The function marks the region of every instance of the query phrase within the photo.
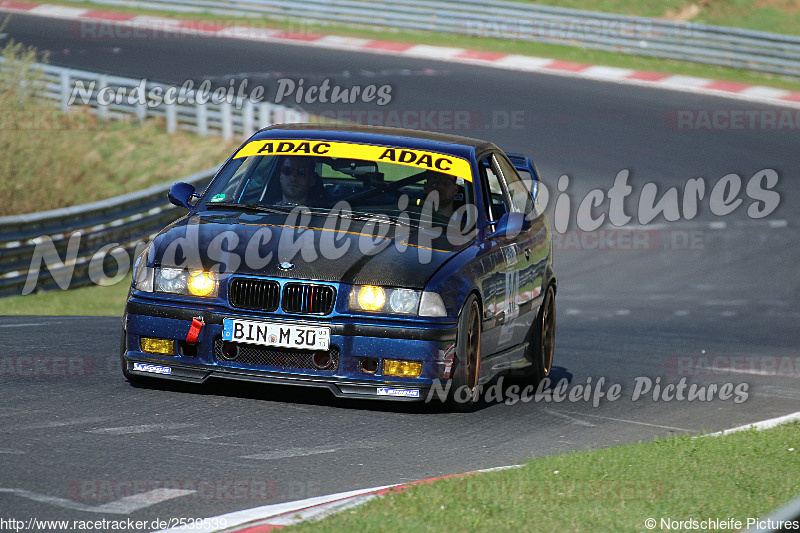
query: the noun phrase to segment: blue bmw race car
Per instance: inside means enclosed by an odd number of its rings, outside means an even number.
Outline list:
[[[277,125],[257,132],[228,159],[202,194],[184,182],[171,188],[169,199],[189,212],[160,232],[137,260],[123,320],[121,355],[123,373],[130,381],[159,378],[201,383],[210,377],[327,388],[338,397],[416,401],[441,399],[460,411],[470,409],[483,385],[500,373],[515,372],[535,386],[550,373],[553,361],[556,283],[549,223],[537,200],[538,175],[530,158],[506,154],[490,142],[443,134],[367,126]]]

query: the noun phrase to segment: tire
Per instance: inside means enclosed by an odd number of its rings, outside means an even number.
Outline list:
[[[525,376],[536,389],[542,380],[549,377],[552,369],[554,355],[555,325],[556,316],[555,311],[555,291],[552,285],[548,285],[544,295],[544,299],[530,332],[528,353],[532,364],[526,369]]]
[[[472,410],[477,400],[479,389],[481,352],[480,348],[481,338],[481,312],[477,297],[472,293],[466,300],[459,317],[456,346],[451,381],[451,386],[446,404],[452,410],[462,412],[468,412]]]

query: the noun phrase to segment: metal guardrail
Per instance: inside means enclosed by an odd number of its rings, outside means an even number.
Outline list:
[[[0,297],[22,293],[30,270],[42,269],[35,290],[63,288],[59,280],[69,279],[69,288],[90,284],[94,278],[107,279],[98,268],[113,272],[122,257],[107,253],[93,262],[96,253],[110,243],[116,244],[130,259],[139,245],[180,215],[180,210],[169,204],[166,194],[172,182],[141,191],[94,203],[51,211],[0,218]],[[97,101],[104,87],[107,94],[123,93],[130,96],[137,87],[148,96],[155,87],[163,93],[170,86],[158,83],[36,63],[32,66],[42,73],[35,91],[38,97],[60,107],[67,118],[73,105],[85,106],[98,120],[164,118],[168,132],[184,129],[203,135],[217,134],[229,140],[235,135],[246,137],[262,127],[281,122],[303,122],[309,120],[306,112],[284,106],[238,98],[231,101],[197,103],[197,90],[188,90],[171,104],[161,102],[151,107],[149,98],[129,100],[126,96],[121,102],[103,106]],[[202,189],[214,174],[208,170],[183,179]],[[86,103],[79,99],[72,105],[69,101],[77,84],[81,87]],[[0,57],[0,69],[7,69],[4,58]]]
[[[158,0],[137,1],[127,0],[91,0],[91,3],[190,12],[203,12],[225,16],[249,16],[254,14],[266,17],[299,19],[324,23],[341,23],[429,31],[566,45],[606,51],[703,63],[800,77],[800,37],[744,29],[578,10],[503,0],[461,0],[457,1],[427,0]]]
[[[31,270],[40,272],[35,287],[37,291],[61,288],[57,279],[61,276],[69,280],[69,289],[90,284],[99,278],[109,279],[99,268],[113,274],[127,261],[130,267],[134,252],[165,226],[186,212],[169,204],[167,192],[174,181],[143,190],[90,204],[18,216],[0,217],[0,297],[21,294]],[[196,187],[202,190],[216,171],[211,169],[182,179]],[[120,257],[121,252],[103,253],[94,258],[98,251],[111,249],[109,245],[125,252],[127,259]]]
[[[305,111],[264,101],[256,102],[240,97],[208,100],[210,91],[204,92],[193,88],[181,91],[181,88],[153,81],[116,76],[37,63],[32,66],[41,72],[40,84],[37,88],[37,96],[58,106],[64,113],[75,107],[86,107],[98,120],[159,118],[165,121],[167,132],[172,133],[180,129],[203,135],[220,135],[228,141],[236,136],[247,137],[262,127],[277,123],[307,121],[309,116]],[[177,91],[170,104],[160,99],[170,87]],[[4,58],[0,57],[0,69],[6,69]]]

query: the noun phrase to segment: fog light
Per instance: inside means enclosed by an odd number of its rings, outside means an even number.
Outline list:
[[[236,344],[231,342],[225,341],[222,348],[222,358],[227,360],[231,360],[231,361],[235,360],[238,355],[239,349]]]
[[[143,352],[164,355],[174,355],[174,341],[169,339],[164,339],[144,337],[140,337],[140,347]]]
[[[422,363],[420,362],[393,360],[384,360],[383,365],[383,375],[403,377],[418,377],[422,371]]]
[[[331,366],[332,360],[328,352],[316,352],[312,357],[312,363],[315,368],[321,370],[328,370]]]

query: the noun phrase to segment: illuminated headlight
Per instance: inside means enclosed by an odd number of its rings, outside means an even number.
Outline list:
[[[354,308],[367,311],[379,311],[383,309],[386,301],[384,288],[376,286],[365,286],[358,288],[354,287],[351,293],[351,299],[354,300]]]
[[[409,289],[398,289],[386,288],[378,286],[367,285],[365,286],[354,286],[351,290],[348,300],[348,309],[356,311],[378,312],[396,314],[416,314],[419,308],[420,292]]]
[[[218,289],[218,275],[212,272],[196,271],[191,271],[169,268],[161,268],[156,270],[154,278],[154,285],[155,291],[174,294],[189,295],[201,297],[216,297]]]
[[[215,274],[202,271],[194,271],[189,274],[187,285],[190,293],[195,296],[206,297],[215,297],[217,292],[217,279]]]

